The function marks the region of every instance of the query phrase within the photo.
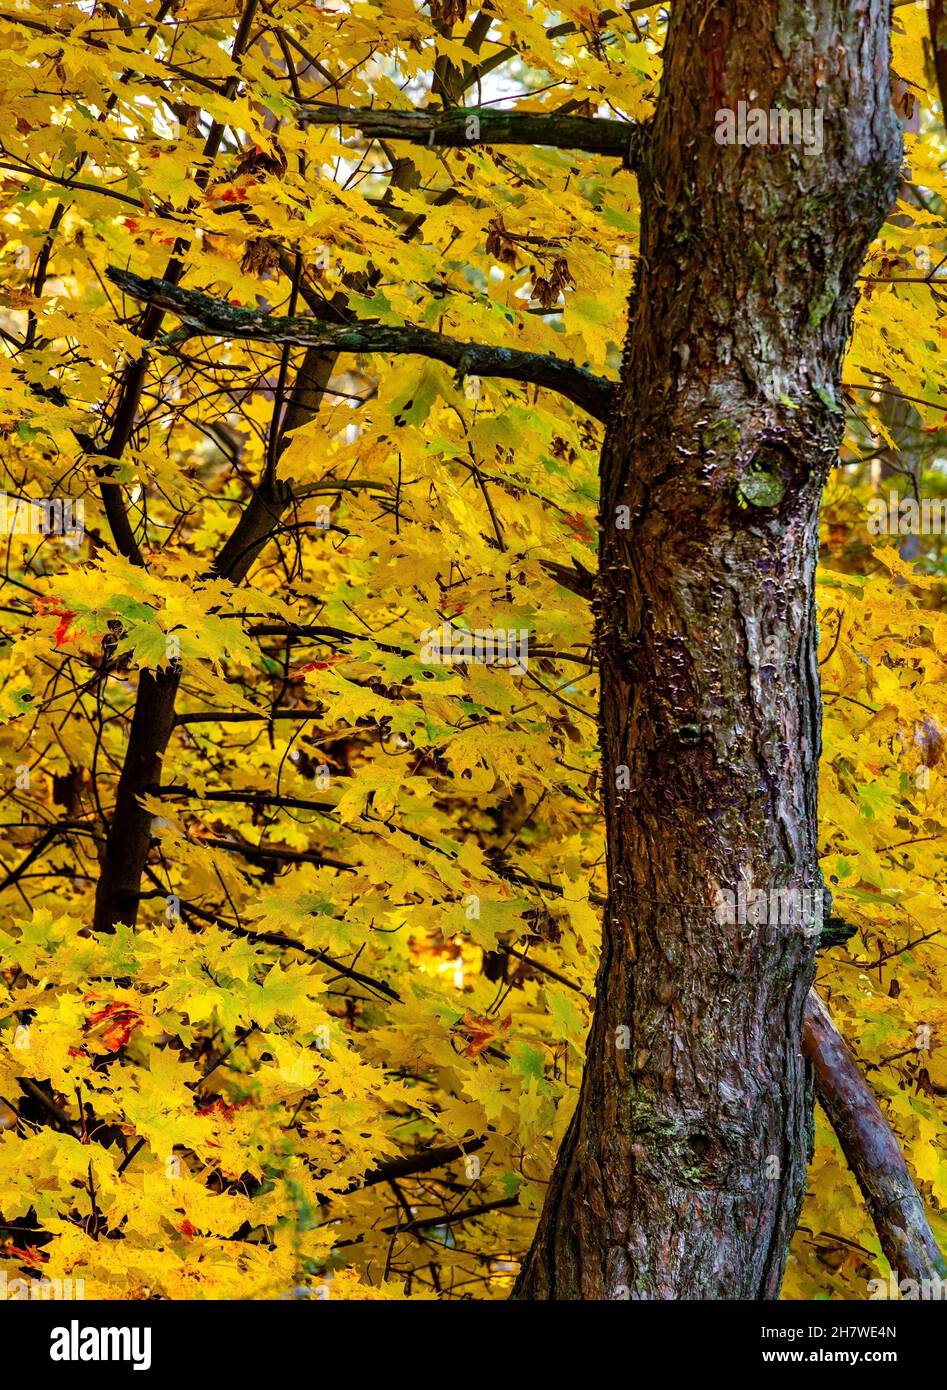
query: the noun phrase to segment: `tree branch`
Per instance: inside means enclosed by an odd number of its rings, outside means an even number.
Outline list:
[[[126,753],[117,789],[115,805],[96,890],[93,924],[94,932],[112,932],[120,921],[134,925],[141,874],[151,843],[152,816],[141,804],[139,798],[143,787],[158,781],[163,757],[174,726],[174,705],[180,677],[179,663],[151,672],[144,669],[140,674]]]
[[[290,949],[298,951],[311,959],[327,965],[336,975],[349,979],[385,996],[393,1002],[401,1002],[401,997],[394,988],[385,982],[369,976],[339,961],[324,951],[277,932],[256,931],[231,922],[215,913],[206,911],[186,899],[182,901],[182,915],[208,922],[234,935],[256,943],[271,945],[283,950]],[[146,865],[144,873],[156,886],[161,896],[172,894],[173,890],[165,887],[151,868]]]
[[[399,1235],[410,1234],[420,1230],[456,1224],[484,1215],[496,1210],[513,1208],[519,1206],[519,1196],[509,1197],[429,1217],[415,1219],[404,1225],[389,1226],[381,1228],[382,1234]]]
[[[369,322],[330,324],[308,317],[277,316],[231,305],[156,278],[147,279],[111,266],[108,277],[127,294],[164,312],[174,312],[194,334],[291,344],[339,353],[343,352],[417,355],[440,361],[454,368],[459,379],[468,376],[498,377],[536,385],[559,393],[601,421],[607,418],[615,391],[614,383],[560,358],[513,349],[459,341],[439,333],[409,325],[393,326]]]
[[[553,112],[514,112],[482,107],[409,111],[365,109],[320,104],[299,107],[299,123],[305,126],[347,126],[360,130],[367,138],[397,139],[431,147],[467,147],[478,144],[544,146],[620,158],[625,169],[635,170],[640,161],[648,126],[616,119],[566,115]]]
[[[924,1207],[901,1152],[900,1146],[845,1041],[836,1029],[825,1006],[814,990],[809,991],[804,1018],[803,1051],[814,1068],[817,1097],[837,1136],[868,1207],[885,1255],[898,1279],[908,1278],[918,1281],[944,1275],[947,1269],[925,1215]]]
[[[202,836],[200,842],[203,847],[218,848],[225,852],[236,854],[253,861],[263,859],[284,861],[290,863],[310,863],[323,867],[335,868],[342,872],[354,873],[357,869],[351,864],[312,852],[291,850],[291,849],[251,845]]]
[[[152,785],[143,789],[145,793],[158,796],[252,805],[261,808],[268,807],[312,810],[332,817],[335,810],[333,803],[249,789],[238,791],[223,790],[213,791],[197,791],[182,785]]]
[[[354,1192],[360,1188],[417,1175],[454,1162],[484,1147],[487,1141],[485,1136],[475,1137],[458,1144],[431,1148],[383,1162],[367,1172],[360,1183],[354,1185],[347,1191]]]
[[[227,711],[215,709],[181,713],[175,716],[175,727],[193,724],[210,722],[217,723],[265,722],[288,720],[305,721],[322,717],[322,710],[278,708],[272,710],[256,712],[238,711]]]

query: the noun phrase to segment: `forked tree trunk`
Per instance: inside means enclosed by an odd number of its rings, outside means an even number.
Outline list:
[[[817,938],[806,925],[771,921],[754,927],[720,921],[718,891],[749,887],[819,893],[816,791],[820,713],[813,590],[820,492],[841,440],[840,374],[860,263],[894,196],[902,148],[889,94],[888,5],[880,0],[675,0],[656,118],[640,172],[643,241],[619,396],[603,447],[598,632],[609,892],[595,1017],[577,1112],[561,1149],[535,1240],[516,1289],[517,1298],[771,1298],[777,1295],[804,1188],[812,1105],[799,1042]],[[717,112],[744,103],[808,114],[810,143],[745,146],[717,143]]]
[[[162,762],[175,725],[175,707],[181,676],[180,663],[170,663],[155,672],[141,671],[126,752],[116,794],[116,800],[102,857],[96,891],[93,925],[95,931],[112,932],[119,923],[135,926],[139,909],[141,882],[151,847],[153,816],[140,802],[149,789],[161,781]],[[257,488],[214,566],[214,573],[236,585],[242,582],[291,501],[292,490],[278,482]],[[282,427],[286,437],[318,411],[336,360],[336,356],[310,350],[298,375]]]

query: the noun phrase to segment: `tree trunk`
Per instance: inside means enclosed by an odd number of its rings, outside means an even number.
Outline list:
[[[861,1190],[896,1282],[909,1278],[919,1283],[946,1275],[947,1268],[928,1223],[926,1213],[898,1143],[856,1061],[815,991],[811,991],[807,1002],[803,1046],[804,1053],[811,1062],[819,1101],[837,1136],[851,1170]]]
[[[138,913],[141,878],[151,845],[152,816],[139,802],[146,788],[160,782],[162,761],[174,724],[175,702],[180,676],[177,662],[155,672],[141,671],[128,743],[116,794],[116,800],[102,857],[97,885],[93,924],[94,931],[111,932],[120,922],[134,926]]]
[[[777,1295],[804,1188],[812,1109],[800,1037],[817,936],[806,902],[821,907],[816,795],[821,717],[813,591],[820,493],[841,437],[840,374],[860,263],[894,196],[902,148],[889,93],[888,7],[879,0],[740,0],[716,5],[683,0],[674,4],[652,137],[641,155],[642,245],[621,384],[602,452],[600,569],[597,612],[609,891],[595,1016],[577,1110],[559,1155],[536,1237],[515,1291],[518,1298],[771,1298]],[[808,114],[810,144],[718,144],[718,112],[740,104]],[[791,921],[729,922],[719,904],[741,887],[798,892]]]
[[[161,782],[162,763],[175,723],[175,705],[181,676],[180,663],[176,661],[154,672],[141,671],[128,741],[96,887],[93,930],[110,933],[119,922],[134,926],[137,922],[142,878],[151,848],[153,816],[139,801],[149,787]],[[217,560],[214,573],[235,585],[241,584],[292,500],[292,489],[276,480],[262,482],[253,494]],[[318,412],[337,357],[314,349],[307,352],[289,401],[283,427],[284,437]]]

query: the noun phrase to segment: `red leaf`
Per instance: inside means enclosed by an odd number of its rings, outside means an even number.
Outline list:
[[[75,615],[73,611],[66,611],[61,614],[60,621],[56,629],[54,636],[55,646],[59,649],[64,643],[76,641],[75,635],[70,630],[71,621]]]

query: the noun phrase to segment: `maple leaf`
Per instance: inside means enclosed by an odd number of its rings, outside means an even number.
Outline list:
[[[86,1026],[86,1032],[98,1032],[108,1051],[113,1052],[117,1051],[128,1042],[135,1028],[142,1023],[142,1015],[129,1005],[113,1001],[90,1014]]]
[[[499,1036],[508,1030],[512,1021],[512,1015],[507,1015],[504,1019],[499,1020],[486,1016],[472,1016],[466,1015],[458,1026],[458,1031],[467,1039],[464,1051],[466,1056],[477,1057]]]
[[[69,611],[67,611],[62,614],[54,634],[54,643],[57,648],[67,643],[76,641],[75,636],[71,629],[71,624],[75,614]]]

